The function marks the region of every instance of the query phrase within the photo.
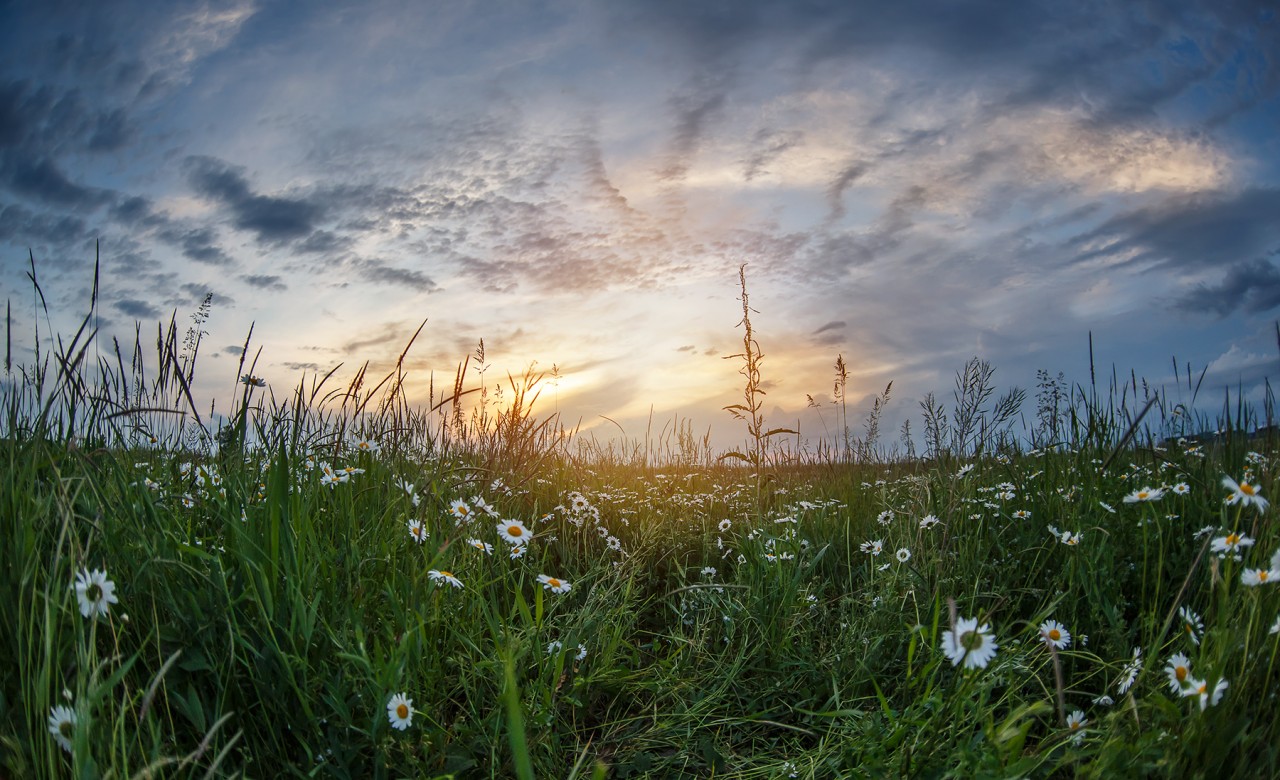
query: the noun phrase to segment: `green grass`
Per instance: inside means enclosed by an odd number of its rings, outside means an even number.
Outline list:
[[[1280,541],[1272,514],[1222,502],[1224,474],[1276,494],[1274,449],[1233,435],[1215,444],[1156,444],[1148,429],[1184,424],[1161,410],[1139,430],[1128,394],[1099,403],[1077,392],[1048,433],[1060,443],[1023,453],[978,410],[959,437],[938,432],[931,458],[882,463],[781,455],[758,441],[759,470],[708,463],[704,446],[606,449],[571,446],[573,436],[532,415],[538,375],[512,380],[505,406],[457,402],[468,394],[465,368],[431,412],[405,403],[399,367],[369,391],[362,380],[333,392],[319,379],[283,400],[244,384],[219,436],[201,434],[188,391],[200,335],[180,353],[172,321],[148,375],[116,354],[90,365],[85,332],[36,364],[7,372],[7,437],[0,441],[0,659],[0,777],[823,777],[1279,776],[1277,584],[1244,585],[1245,568],[1267,569]],[[952,665],[942,640],[958,616],[988,624],[999,651],[982,669]],[[1230,683],[1216,706],[1172,691],[1163,667],[1176,652],[1188,657],[1192,678]],[[73,584],[82,570],[104,569],[119,598],[100,619],[83,617]],[[521,519],[537,536],[518,559],[495,531],[498,518]],[[48,730],[56,705],[76,712],[67,751]],[[399,692],[413,699],[412,725],[394,730],[386,703]],[[1256,540],[1236,561],[1209,546],[1231,531]],[[1070,630],[1071,645],[1052,651],[1038,626],[1052,618]],[[1182,485],[1154,502],[1123,502],[1137,488]],[[569,581],[565,594],[541,587],[539,574]],[[1181,608],[1200,617],[1204,628],[1189,635]],[[1236,430],[1249,413],[1241,406],[1221,427]],[[436,582],[429,572],[450,571],[464,587]],[[1080,733],[1065,724],[1076,709],[1088,720]],[[430,534],[419,544],[408,533],[415,520]],[[465,523],[450,509],[461,499],[471,510]],[[1047,527],[1080,536],[1067,545]]]

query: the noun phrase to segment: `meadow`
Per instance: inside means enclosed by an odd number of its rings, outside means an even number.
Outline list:
[[[768,370],[751,327],[744,277],[740,400],[727,409],[744,423],[744,446],[721,454],[680,424],[640,441],[599,443],[540,413],[541,374],[486,379],[468,358],[426,405],[409,403],[402,364],[382,376],[312,376],[282,396],[257,378],[250,333],[225,413],[198,409],[191,393],[203,334],[200,311],[182,337],[175,319],[126,348],[98,343],[92,310],[76,333],[20,364],[6,353],[0,480],[0,773],[5,778],[438,777],[1280,777],[1280,733],[1275,715],[1280,647],[1280,536],[1274,527],[1277,461],[1269,401],[1260,413],[1237,399],[1211,420],[1134,377],[1072,384],[1045,374],[1035,399],[994,393],[989,368],[976,359],[957,372],[954,398],[922,404],[922,452],[879,444],[877,401],[858,435],[812,451],[763,421],[761,379]]]

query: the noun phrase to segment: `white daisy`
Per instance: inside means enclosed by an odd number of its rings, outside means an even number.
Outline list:
[[[1047,620],[1039,626],[1040,635],[1047,644],[1052,646],[1056,649],[1064,649],[1070,646],[1071,642],[1071,635],[1067,629],[1062,624],[1055,620]]]
[[[550,590],[554,593],[568,593],[571,589],[571,583],[548,575],[540,574],[537,578],[539,582],[543,584],[544,589]]]
[[[978,625],[976,618],[960,618],[954,628],[943,635],[942,649],[954,666],[963,662],[965,668],[985,668],[995,654],[998,647],[991,634],[989,624]]]
[[[441,570],[429,570],[428,575],[431,580],[441,584],[448,584],[456,588],[464,588],[463,583],[449,571]]]
[[[77,721],[76,713],[71,707],[59,705],[53,708],[48,718],[48,728],[57,743],[67,752],[71,752],[73,747],[72,741]]]
[[[508,520],[496,525],[499,536],[508,543],[514,546],[522,546],[526,544],[531,535],[529,530],[520,520]]]
[[[411,699],[407,698],[406,693],[397,693],[391,697],[387,705],[388,716],[391,727],[404,732],[412,723],[413,712]]]
[[[79,604],[80,611],[85,618],[104,616],[108,614],[110,604],[118,603],[118,598],[114,595],[115,585],[107,576],[105,571],[96,569],[91,572],[87,569],[83,569],[77,574],[74,586]]]

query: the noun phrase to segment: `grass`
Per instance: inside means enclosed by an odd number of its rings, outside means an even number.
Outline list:
[[[0,777],[490,777],[1279,776],[1277,584],[1245,585],[1245,571],[1279,569],[1273,512],[1223,501],[1225,475],[1276,495],[1274,443],[1243,437],[1253,412],[1239,401],[1216,421],[1225,437],[1177,440],[1207,426],[1155,390],[1114,379],[1106,393],[1043,376],[1033,443],[1009,434],[1017,393],[991,400],[991,367],[978,360],[959,371],[951,421],[935,398],[923,409],[928,458],[889,458],[865,440],[816,453],[776,446],[754,410],[761,352],[750,330],[744,342],[748,466],[718,462],[688,430],[656,446],[603,448],[532,414],[542,376],[507,377],[501,400],[480,392],[462,364],[451,386],[421,409],[406,402],[400,364],[378,383],[362,368],[345,389],[318,377],[281,400],[253,381],[250,360],[219,432],[199,424],[191,396],[201,320],[180,340],[174,319],[158,333],[155,354],[112,348],[94,362],[92,312],[76,336],[25,366],[6,361],[5,438],[0,441],[0,658]],[[987,625],[999,649],[985,666],[951,662],[943,638],[966,617]],[[98,618],[83,616],[73,584],[83,570],[104,570],[118,599]],[[1163,669],[1180,652],[1209,696],[1175,690]],[[497,533],[499,518],[521,520],[536,536],[517,558]],[[400,692],[412,700],[412,724],[393,729],[387,703]],[[57,706],[74,713],[66,750],[48,728]],[[1065,648],[1050,648],[1040,632],[1053,619],[1072,635]],[[1164,487],[1159,500],[1125,502],[1136,490]],[[540,574],[570,583],[567,593],[544,588]],[[1219,552],[1234,533],[1254,544]],[[432,577],[447,570],[462,588]]]

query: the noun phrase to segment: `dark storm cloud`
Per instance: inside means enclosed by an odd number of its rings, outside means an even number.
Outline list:
[[[768,165],[781,154],[801,144],[804,139],[804,133],[798,130],[778,130],[762,128],[755,133],[750,145],[751,151],[744,163],[743,175],[744,181],[750,181],[757,175],[765,171]]]
[[[87,228],[85,221],[81,218],[68,215],[56,215],[45,213],[36,213],[20,205],[11,204],[0,207],[0,240],[7,240],[17,243],[41,243],[58,244],[75,241],[85,236]]]
[[[666,164],[657,173],[658,178],[664,180],[682,180],[687,173],[690,163],[697,152],[705,132],[725,103],[727,91],[722,79],[712,79],[693,85],[689,91],[673,98],[672,105],[675,121]]]
[[[355,267],[360,275],[366,280],[374,283],[391,285],[395,287],[411,289],[420,292],[433,292],[439,289],[438,285],[423,272],[392,266],[381,260],[375,259],[356,261]]]
[[[114,307],[130,317],[139,320],[154,320],[158,318],[160,314],[159,310],[151,304],[140,300],[127,298],[119,300],[114,303]]]
[[[156,233],[159,238],[181,249],[184,256],[201,264],[220,266],[230,266],[234,261],[220,247],[216,231],[209,227],[185,227],[176,223],[168,225]]]
[[[282,280],[280,276],[274,275],[242,275],[240,279],[251,286],[257,288],[275,292],[281,292],[285,291],[289,288]]]
[[[1203,284],[1177,301],[1177,305],[1185,311],[1192,313],[1212,313],[1221,318],[1240,310],[1252,314],[1264,314],[1280,306],[1280,270],[1270,261],[1260,258],[1253,261],[1239,264],[1230,268],[1220,284],[1213,285]]]
[[[322,216],[321,210],[316,204],[303,200],[260,195],[252,191],[242,169],[235,167],[215,158],[203,156],[191,156],[184,163],[190,183],[197,193],[226,207],[233,217],[233,223],[237,228],[254,232],[263,243],[279,243],[301,238],[312,233]]]
[[[1068,243],[1068,247],[1077,249],[1076,260],[1081,261],[1104,257],[1129,256],[1129,263],[1147,262],[1189,270],[1229,266],[1255,260],[1271,253],[1280,243],[1280,189],[1255,187],[1232,193],[1210,193],[1168,198],[1154,206],[1126,213],[1110,219],[1095,229],[1077,236]],[[1101,248],[1084,250],[1090,244],[1104,244]]]
[[[0,167],[0,181],[13,193],[40,201],[48,205],[72,208],[91,208],[101,205],[110,199],[110,194],[98,189],[82,186],[71,181],[54,161],[46,157],[30,158],[16,152],[7,152]]]

